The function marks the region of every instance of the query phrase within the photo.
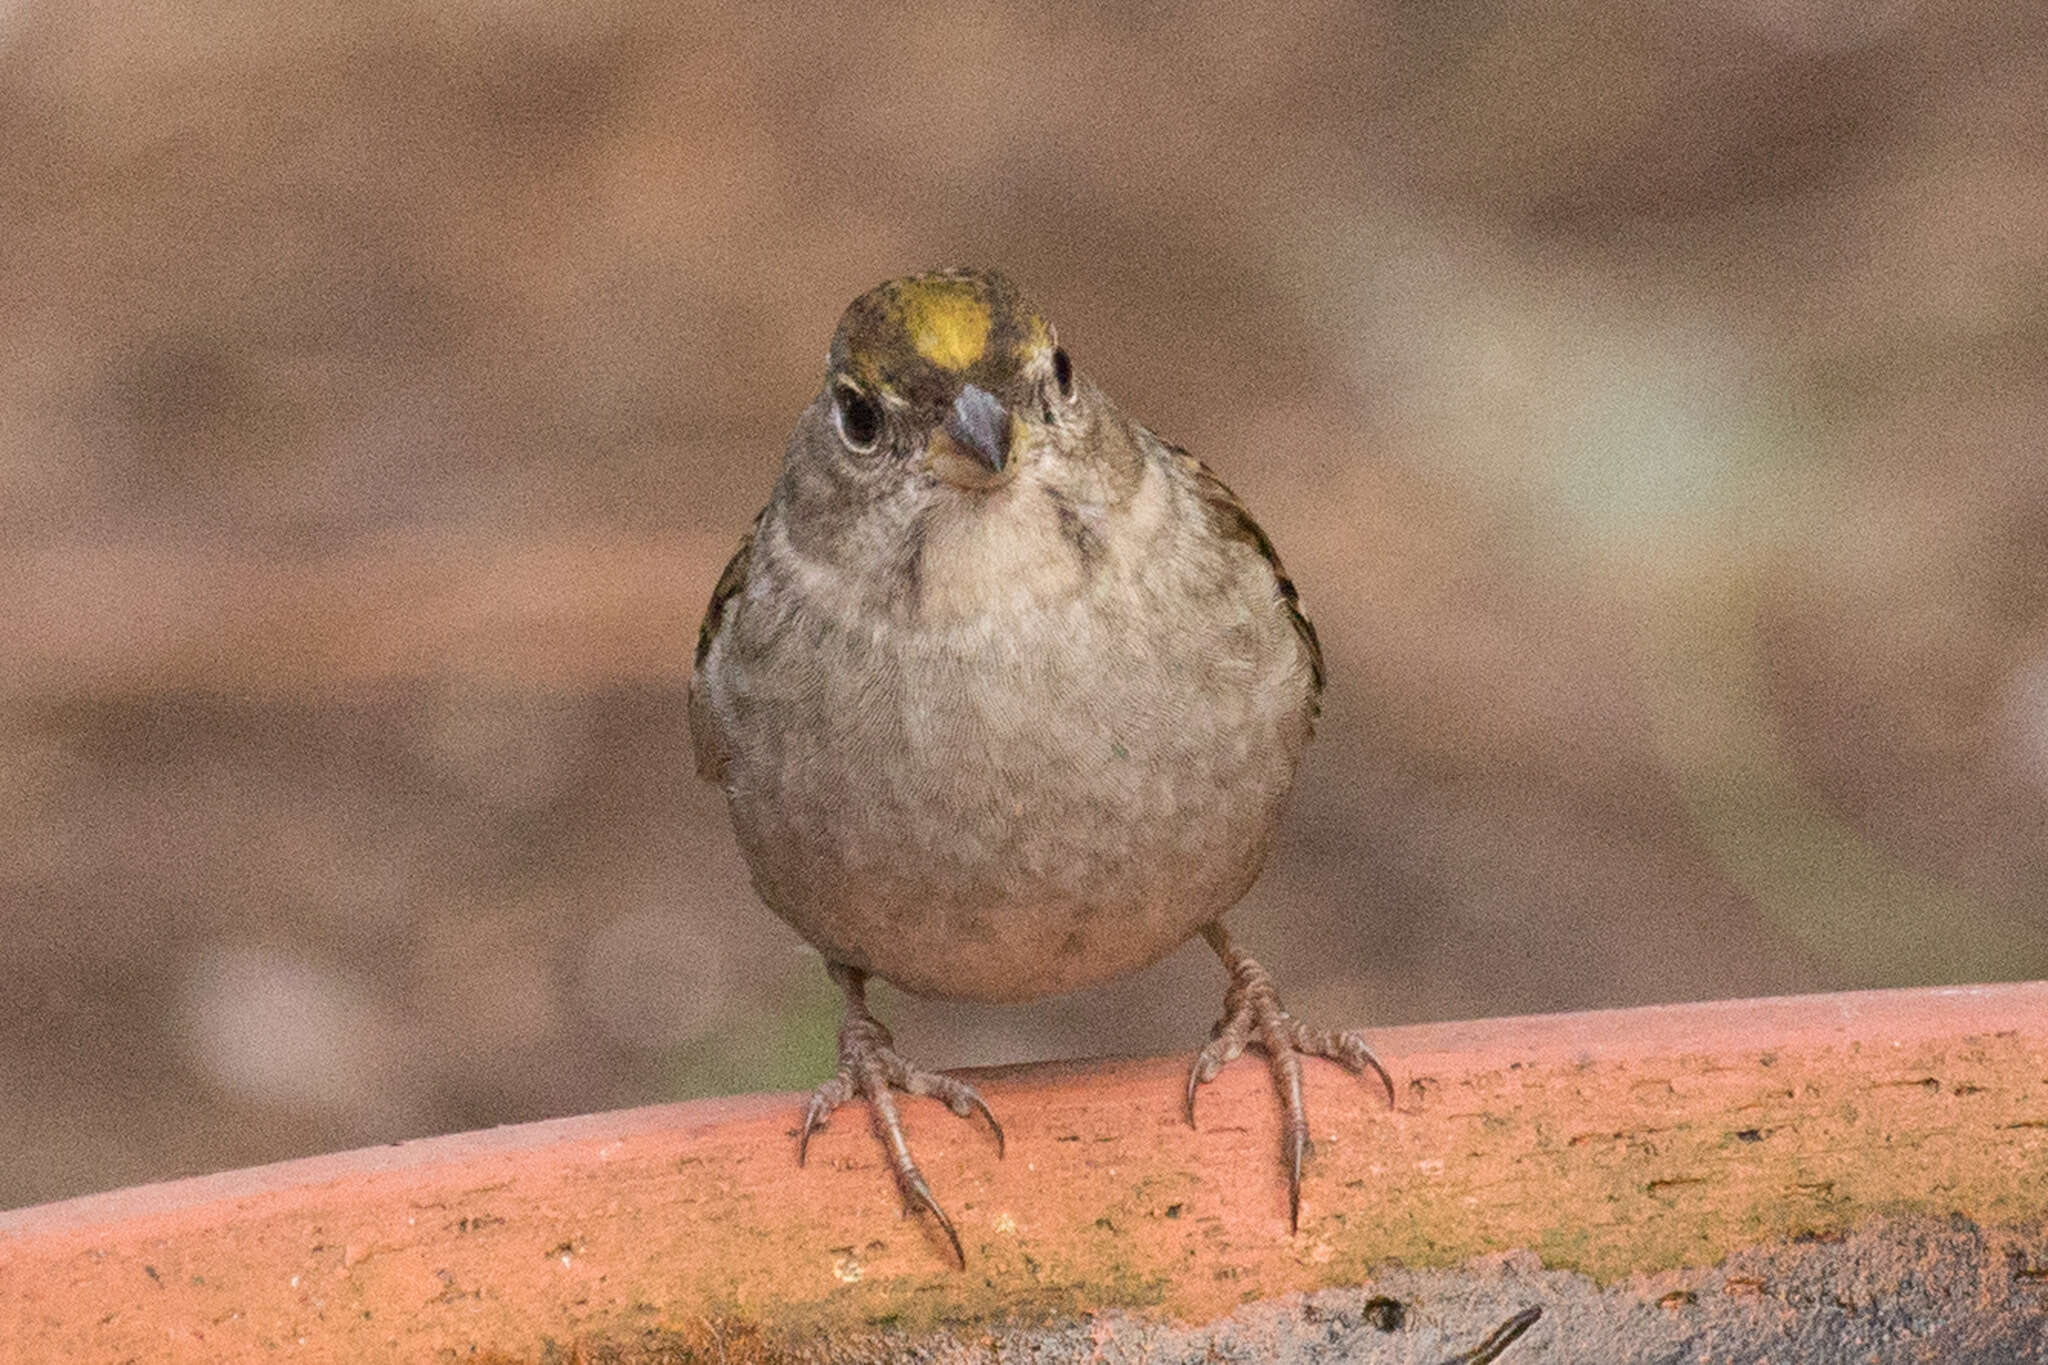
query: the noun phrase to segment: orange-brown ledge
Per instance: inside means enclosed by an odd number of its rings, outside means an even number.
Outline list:
[[[1289,1236],[1271,1083],[1256,1058],[1239,1062],[1203,1094],[1199,1131],[1179,1113],[1185,1058],[1042,1065],[983,1073],[978,1079],[1010,1135],[1003,1161],[985,1132],[923,1100],[906,1102],[909,1136],[966,1245],[968,1269],[956,1271],[925,1220],[905,1218],[861,1109],[848,1108],[813,1143],[808,1169],[795,1167],[793,1095],[696,1101],[442,1137],[149,1186],[0,1214],[0,1356],[28,1361],[752,1359],[876,1355],[918,1339],[970,1354],[1028,1330],[1177,1332],[1280,1301],[1290,1322],[1396,1337],[1426,1328],[1454,1337],[1448,1288],[1436,1316],[1341,1295],[1426,1283],[1433,1266],[1517,1281],[1534,1303],[1570,1284],[1595,1299],[1619,1286],[1675,1323],[1730,1296],[1770,1296],[1727,1268],[1744,1258],[1840,1248],[1905,1228],[1968,1229],[1976,1310],[2008,1324],[2048,1304],[2048,982],[1746,1001],[1381,1029],[1372,1036],[1399,1084],[1399,1104],[1319,1063],[1308,1075],[1318,1148],[1305,1180],[1300,1233]]]

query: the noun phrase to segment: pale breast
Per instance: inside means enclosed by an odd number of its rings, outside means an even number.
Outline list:
[[[910,619],[846,614],[794,593],[776,609],[751,609],[719,648],[707,699],[731,754],[727,780],[734,825],[764,900],[828,955],[923,994],[1009,1001],[1075,989],[1154,962],[1234,903],[1256,877],[1309,726],[1307,664],[1263,562],[1227,548],[1202,556],[1169,555],[1126,576],[1095,565],[1099,579],[1054,600]]]

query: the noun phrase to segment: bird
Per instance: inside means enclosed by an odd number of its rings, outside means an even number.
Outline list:
[[[1302,1167],[1311,1152],[1300,1058],[1324,1057],[1394,1093],[1392,1078],[1357,1031],[1308,1028],[1286,1011],[1267,972],[1220,924],[1260,873],[1321,704],[1325,664],[1316,632],[1272,542],[1233,492],[1202,462],[1129,417],[1076,366],[1050,322],[1001,271],[948,269],[889,279],[851,301],[831,337],[823,382],[796,421],[771,495],[716,582],[697,639],[686,704],[698,774],[719,787],[759,898],[819,951],[844,1000],[835,1073],[811,1094],[797,1139],[797,1162],[836,1108],[864,1100],[907,1208],[930,1215],[964,1268],[961,1239],[908,1148],[895,1095],[928,1096],[986,1123],[1002,1156],[1002,1126],[974,1086],[910,1062],[865,1000],[871,977],[923,997],[1011,1003],[1076,991],[1143,968],[1200,935],[1228,973],[1222,1014],[1188,1071],[1183,1113],[1194,1124],[1196,1092],[1249,1047],[1264,1053],[1281,1100],[1290,1228],[1299,1230]]]

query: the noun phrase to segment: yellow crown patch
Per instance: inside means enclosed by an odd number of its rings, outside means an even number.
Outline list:
[[[911,281],[901,289],[900,300],[904,328],[918,354],[938,368],[956,372],[967,370],[983,356],[992,323],[990,307],[971,279],[935,278]]]

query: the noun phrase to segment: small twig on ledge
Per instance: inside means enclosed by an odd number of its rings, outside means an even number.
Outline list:
[[[1490,1365],[1542,1317],[1542,1308],[1533,1305],[1522,1310],[1503,1323],[1471,1350],[1446,1359],[1439,1365]]]

